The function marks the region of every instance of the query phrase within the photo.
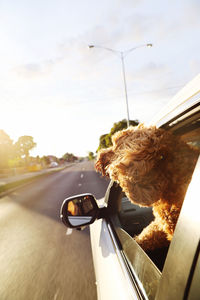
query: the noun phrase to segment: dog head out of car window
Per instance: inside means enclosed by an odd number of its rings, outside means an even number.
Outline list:
[[[184,198],[186,189],[185,186],[188,185],[197,157],[197,153],[189,146],[178,137],[171,133],[162,129],[159,129],[154,126],[146,128],[143,124],[138,126],[132,127],[118,132],[113,135],[112,140],[113,146],[109,148],[101,150],[98,154],[97,161],[95,166],[97,171],[104,175],[108,176],[113,180],[119,183],[126,195],[132,202],[141,206],[151,206],[160,199],[167,202]]]

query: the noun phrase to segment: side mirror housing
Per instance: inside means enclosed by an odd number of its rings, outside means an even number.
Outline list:
[[[101,209],[99,208],[95,199],[93,195],[88,193],[87,194],[83,194],[70,197],[64,200],[61,207],[60,213],[60,217],[63,223],[68,227],[73,228],[77,228],[79,229],[80,227],[92,224],[96,219],[100,217],[100,213],[105,208]]]

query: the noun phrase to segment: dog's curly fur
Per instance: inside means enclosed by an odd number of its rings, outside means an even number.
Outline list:
[[[190,181],[199,152],[188,145],[178,137],[167,131],[153,127],[146,127],[142,124],[137,127],[129,127],[128,129],[117,132],[112,138],[113,146],[107,149],[104,149],[99,152],[96,164],[96,170],[109,177],[114,181],[118,182],[130,201],[141,206],[152,206],[155,218],[135,239],[145,251],[152,250],[166,246],[172,238],[176,224],[184,198],[188,185]]]

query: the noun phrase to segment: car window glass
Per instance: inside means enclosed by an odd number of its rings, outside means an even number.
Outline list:
[[[123,250],[129,263],[135,282],[138,288],[145,298],[150,299],[154,299],[156,294],[161,274],[161,273],[152,261],[144,252],[140,246],[136,243],[134,239],[121,228],[117,228],[116,230],[122,244]]]
[[[200,128],[197,128],[189,132],[184,133],[182,136],[181,136],[183,140],[192,146],[200,149]]]

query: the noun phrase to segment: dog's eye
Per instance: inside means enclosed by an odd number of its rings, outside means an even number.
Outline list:
[[[164,156],[162,155],[160,155],[159,159],[162,160],[164,159]]]

